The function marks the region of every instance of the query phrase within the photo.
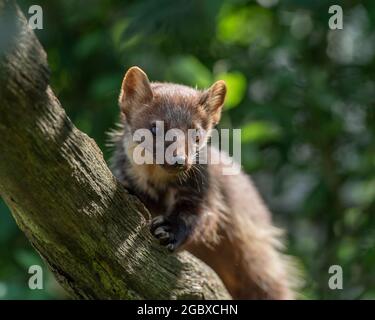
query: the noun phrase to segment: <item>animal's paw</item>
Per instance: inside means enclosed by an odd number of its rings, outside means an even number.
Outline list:
[[[186,228],[182,224],[175,221],[171,221],[166,217],[162,216],[158,216],[153,219],[151,223],[150,230],[154,237],[158,239],[160,244],[166,247],[170,252],[174,252],[183,243],[187,236],[186,232]]]

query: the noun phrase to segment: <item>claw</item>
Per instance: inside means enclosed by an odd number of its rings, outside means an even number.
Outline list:
[[[151,222],[150,228],[151,232],[154,232],[156,228],[157,228],[165,222],[165,218],[162,216],[158,216],[154,218]]]
[[[165,227],[159,227],[154,231],[154,235],[158,238],[160,239],[162,238],[169,237],[169,231],[168,233]]]
[[[169,252],[175,252],[180,244],[182,240],[177,237],[179,232],[178,225],[172,224],[166,217],[161,215],[154,218],[151,223],[150,228],[151,232],[161,245],[165,246]]]

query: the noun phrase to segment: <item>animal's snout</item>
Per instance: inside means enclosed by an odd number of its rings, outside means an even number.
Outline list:
[[[171,165],[175,168],[179,170],[183,170],[186,169],[186,157],[184,156],[178,156],[175,158],[175,162]]]

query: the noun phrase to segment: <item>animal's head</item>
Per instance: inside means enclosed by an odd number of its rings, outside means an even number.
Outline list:
[[[168,83],[151,83],[145,73],[139,67],[132,67],[126,73],[123,79],[119,101],[122,117],[129,134],[136,135],[141,132],[145,139],[128,144],[128,148],[133,152],[141,142],[145,148],[145,152],[152,156],[153,160],[160,163],[160,157],[156,153],[161,146],[164,151],[162,168],[171,173],[189,169],[198,151],[206,145],[212,128],[219,122],[226,93],[226,86],[224,81],[217,81],[207,90],[201,91],[186,86]],[[143,143],[146,138],[153,138],[152,146]]]

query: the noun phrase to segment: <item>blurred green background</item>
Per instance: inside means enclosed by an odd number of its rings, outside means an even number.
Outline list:
[[[172,81],[205,88],[217,79],[226,79],[229,90],[221,127],[242,128],[242,163],[245,170],[252,175],[263,196],[273,212],[275,221],[288,230],[288,251],[298,257],[305,274],[304,297],[310,299],[375,299],[375,293],[375,1],[338,1],[316,0],[294,1],[263,0],[251,1],[175,1],[169,0],[147,1],[100,0],[18,1],[26,16],[31,3],[42,5],[44,15],[44,29],[35,31],[47,52],[52,74],[52,86],[74,124],[96,140],[108,161],[110,153],[105,146],[107,132],[118,119],[117,99],[122,78],[126,69],[133,65],[142,66],[151,80]],[[43,263],[18,229],[5,204],[0,202],[0,299],[56,299],[66,297],[49,274],[45,282],[45,290],[30,290],[27,285],[29,265]],[[344,12],[344,29],[333,31],[328,28],[328,9],[331,4],[341,4]],[[329,290],[328,285],[328,270],[331,265],[343,266],[344,290]]]

